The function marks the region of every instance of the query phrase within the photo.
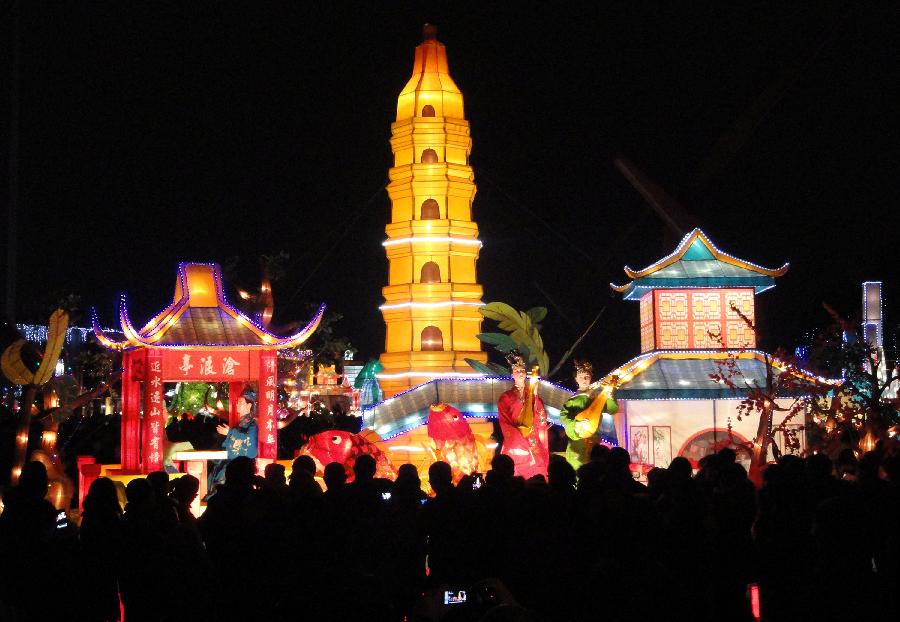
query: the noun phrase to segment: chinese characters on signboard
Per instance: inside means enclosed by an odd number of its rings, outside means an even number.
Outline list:
[[[163,365],[162,356],[154,352],[149,352],[145,375],[145,391],[144,414],[145,419],[143,445],[144,469],[146,473],[163,469],[163,439],[166,411],[165,407],[163,383]]]
[[[266,459],[277,459],[277,419],[275,411],[277,400],[277,359],[274,351],[265,351],[260,354],[260,385],[258,395],[259,456]]]
[[[163,373],[165,378],[170,381],[230,382],[239,381],[256,381],[259,375],[258,363],[259,353],[246,350],[193,350],[189,351],[175,350],[163,352]]]

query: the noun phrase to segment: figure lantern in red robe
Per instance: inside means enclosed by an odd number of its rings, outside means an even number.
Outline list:
[[[548,419],[543,403],[537,393],[537,377],[526,387],[526,371],[524,359],[516,353],[510,357],[514,387],[501,395],[498,401],[498,417],[503,439],[501,453],[512,458],[515,464],[515,474],[527,479],[538,474],[546,476],[549,461],[548,440]]]

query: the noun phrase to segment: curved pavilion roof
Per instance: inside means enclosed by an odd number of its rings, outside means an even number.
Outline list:
[[[123,294],[120,299],[119,318],[126,341],[116,341],[109,338],[100,327],[95,309],[91,311],[94,331],[101,344],[111,349],[124,349],[149,346],[164,348],[214,347],[279,349],[299,346],[309,338],[319,325],[325,308],[324,303],[305,327],[293,335],[282,337],[273,334],[229,304],[225,296],[220,265],[212,263],[179,263],[173,303],[164,309],[138,330],[132,325],[127,308],[127,299]]]
[[[774,286],[774,279],[786,273],[789,268],[788,262],[778,269],[766,268],[745,260],[737,258],[718,249],[698,227],[684,237],[672,253],[641,270],[635,270],[625,265],[624,271],[632,281],[623,285],[609,284],[612,289],[623,294],[623,300],[639,300],[646,290],[668,288],[724,288],[753,287],[756,295]]]
[[[804,384],[831,383],[828,379],[817,377],[810,372],[789,365],[772,356],[757,350],[695,350],[663,351],[657,350],[642,354],[607,374],[598,384],[615,387],[615,399],[645,400],[698,399],[744,399],[752,388],[766,388],[767,366],[771,366],[776,372],[789,371],[798,378],[796,393],[801,395]],[[733,389],[726,384],[713,379],[710,375],[723,373],[722,365],[729,357],[734,361]]]

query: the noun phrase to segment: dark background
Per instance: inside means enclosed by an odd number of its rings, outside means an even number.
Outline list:
[[[474,143],[471,161],[478,189],[474,210],[484,245],[478,266],[486,300],[550,307],[543,335],[553,364],[605,304],[605,315],[577,352],[605,371],[638,353],[637,305],[612,297],[607,283],[626,281],[621,266],[642,267],[671,251],[676,239],[612,164],[623,155],[674,196],[723,250],[769,267],[791,261],[791,271],[757,301],[763,347],[795,346],[807,332],[828,323],[823,300],[847,315],[859,315],[861,280],[885,280],[888,341],[896,339],[898,184],[898,24],[895,3],[685,2],[647,3],[426,3],[186,2],[118,2],[20,3],[21,88],[18,320],[41,320],[57,294],[80,293],[84,307],[96,305],[105,324],[113,325],[117,291],[129,292],[133,320],[140,323],[171,300],[177,261],[222,261],[239,254],[243,279],[249,286],[256,277],[255,257],[285,249],[291,256],[288,275],[275,285],[276,323],[302,319],[305,303],[323,301],[346,317],[339,327],[367,357],[380,354],[385,330],[378,307],[388,267],[381,244],[390,215],[384,186],[391,160],[388,141],[398,93],[408,78],[423,22],[434,21],[448,50],[452,75],[463,92]],[[7,171],[12,5],[3,4],[3,171]],[[736,147],[716,156],[720,141]],[[716,173],[704,179],[705,161]]]

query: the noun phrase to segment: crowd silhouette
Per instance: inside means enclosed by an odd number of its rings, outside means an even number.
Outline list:
[[[123,615],[128,622],[171,620],[728,620],[753,620],[749,586],[758,586],[762,620],[897,619],[898,454],[894,444],[856,458],[849,450],[833,463],[826,455],[785,456],[765,469],[763,487],[757,491],[730,448],[703,458],[696,473],[684,457],[649,472],[647,487],[633,479],[627,450],[598,446],[577,474],[563,458],[552,456],[547,478],[518,479],[508,456],[497,455],[485,476],[466,476],[454,485],[449,464],[437,461],[428,470],[433,496],[423,494],[415,466],[401,465],[395,481],[375,478],[375,460],[364,454],[356,460],[352,482],[337,462],[325,467],[323,492],[310,457],[298,457],[288,479],[282,466],[273,463],[258,477],[254,460],[241,457],[228,463],[225,480],[198,519],[190,511],[200,483],[188,474],[172,480],[162,471],[128,482],[123,512],[114,483],[105,477],[93,482],[85,498],[80,527],[71,526],[44,498],[48,479],[41,463],[27,463],[17,486],[8,491],[0,523],[0,619],[112,621]]]

